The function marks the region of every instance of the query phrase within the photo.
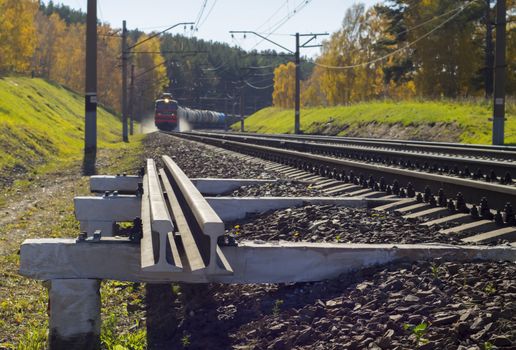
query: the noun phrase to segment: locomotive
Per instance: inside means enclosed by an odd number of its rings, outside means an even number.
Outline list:
[[[178,116],[177,114],[178,108],[178,104],[176,100],[173,100],[171,94],[163,93],[160,98],[155,101],[155,124],[158,129],[163,130],[172,130],[176,128],[178,120]]]
[[[174,130],[181,123],[187,123],[189,127],[206,128],[220,128],[225,126],[226,122],[226,115],[223,113],[205,110],[197,110],[179,106],[177,101],[173,99],[171,94],[167,93],[163,93],[160,98],[155,101],[155,125],[160,130]]]

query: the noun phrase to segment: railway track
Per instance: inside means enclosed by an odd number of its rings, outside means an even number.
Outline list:
[[[510,185],[516,184],[513,180],[516,176],[516,151],[482,150],[483,156],[475,156],[476,149],[468,150],[473,152],[466,156],[459,153],[462,149],[455,147],[446,147],[426,146],[417,150],[396,149],[390,148],[390,141],[381,147],[377,146],[367,146],[319,141],[320,136],[315,140],[291,140],[291,137],[283,137],[279,135],[260,137],[260,136],[225,133],[202,132],[197,134],[230,140],[253,143],[268,146],[289,149],[340,158],[344,158],[381,164],[436,173],[443,173],[448,175],[500,183]]]
[[[364,138],[315,135],[274,134],[244,133],[247,136],[253,136],[265,138],[276,138],[288,140],[294,140],[310,142],[315,142],[353,146],[361,148],[365,148],[369,147],[379,149],[401,150],[405,152],[430,153],[457,155],[479,159],[505,160],[509,161],[516,162],[516,146],[510,146],[482,145],[454,143],[401,140]],[[211,130],[210,132],[220,134],[226,137],[231,136],[242,136],[242,133],[228,132],[219,132]]]
[[[277,139],[232,135],[223,135],[216,133],[195,132],[195,133],[172,134],[185,138],[202,142],[277,163],[269,169],[279,171],[294,179],[317,182],[316,187],[331,196],[358,196],[368,198],[402,198],[402,201],[378,208],[378,210],[394,210],[408,219],[425,219],[427,225],[439,224],[444,225],[457,224],[449,228],[447,233],[456,232],[472,238],[472,242],[487,242],[502,238],[512,240],[516,235],[516,222],[512,203],[516,203],[516,187],[513,180],[505,181],[503,177],[490,179],[485,175],[481,178],[469,177],[453,172],[449,174],[442,171],[431,171],[427,168],[402,166],[365,157],[352,159],[338,157],[329,149],[335,146],[310,143],[303,143],[304,148],[312,146],[323,154],[297,149],[287,149],[293,145]]]
[[[81,228],[78,239],[31,239],[24,241],[20,249],[20,273],[30,278],[49,281],[51,344],[67,344],[66,348],[80,348],[76,344],[99,343],[101,315],[100,280],[130,281],[140,283],[201,283],[204,297],[207,283],[228,284],[233,291],[236,284],[289,283],[288,293],[292,294],[291,283],[335,280],[329,299],[320,294],[320,284],[316,285],[317,304],[328,310],[340,309],[335,292],[342,288],[344,293],[357,276],[356,271],[378,265],[392,264],[399,287],[392,289],[380,280],[364,281],[350,288],[369,296],[364,287],[388,292],[376,307],[388,318],[392,312],[384,308],[384,300],[400,300],[392,306],[403,317],[413,317],[413,309],[404,308],[409,298],[426,309],[439,305],[433,312],[421,311],[423,321],[450,329],[448,320],[459,320],[459,313],[448,315],[455,301],[442,302],[443,295],[456,296],[467,313],[472,303],[456,290],[438,292],[439,303],[426,298],[437,295],[434,288],[448,288],[440,279],[441,265],[447,276],[453,274],[459,285],[471,295],[472,291],[484,291],[478,305],[484,308],[490,323],[497,314],[502,325],[510,316],[490,312],[494,290],[511,297],[510,279],[516,247],[500,244],[500,240],[516,241],[516,228],[507,206],[501,222],[496,218],[487,219],[485,211],[475,219],[473,207],[460,199],[451,201],[455,209],[439,205],[442,198],[412,186],[403,187],[365,176],[355,176],[342,162],[350,161],[319,155],[192,134],[179,134],[183,137],[218,146],[201,146],[196,142],[185,142],[177,138],[160,135],[160,145],[153,144],[152,155],[137,176],[101,175],[90,177],[90,189],[94,195],[74,197],[74,211]],[[292,196],[292,187],[272,197],[268,190],[260,189],[265,197],[252,195],[236,196],[231,191],[254,185],[284,183],[281,174],[286,178],[301,180],[298,184],[318,189],[317,196]],[[301,318],[313,309],[303,292],[295,305]],[[438,226],[426,230],[405,220],[425,218],[427,226],[447,222],[444,235]],[[493,283],[504,282],[487,288],[478,285],[480,269]],[[216,168],[216,174],[228,175],[236,163],[237,171],[232,177],[200,178]],[[426,273],[424,280],[437,285],[431,287],[413,283],[415,277]],[[499,344],[509,343],[505,330],[496,328]],[[188,175],[181,169],[189,169],[197,163],[203,163],[198,172]],[[245,169],[255,171],[253,177],[247,179],[235,178],[245,173]],[[226,299],[234,310],[234,300],[245,299],[237,294]],[[467,285],[464,270],[468,267],[473,274]],[[254,309],[254,293],[245,309]],[[394,211],[405,219],[377,211]],[[118,223],[131,223],[123,233]],[[371,312],[367,311],[359,319],[370,320]],[[361,171],[378,170],[370,164]],[[186,151],[180,147],[184,143],[190,144]],[[296,305],[308,305],[309,309],[303,310]],[[270,213],[279,213],[276,219],[270,217]],[[303,290],[309,290],[311,285],[302,285]],[[214,307],[218,316],[222,308]],[[81,304],[68,301],[81,299]],[[407,271],[413,274],[406,281]],[[499,302],[499,310],[506,307]],[[385,266],[380,275],[385,277]],[[496,246],[482,245],[494,242]]]

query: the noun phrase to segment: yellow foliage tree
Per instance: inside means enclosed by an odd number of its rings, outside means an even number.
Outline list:
[[[35,17],[38,10],[39,1],[33,0],[0,0],[0,72],[14,71],[15,72],[23,72],[29,70],[32,61],[32,57],[37,43],[36,38]]]
[[[132,62],[136,65],[136,72],[135,74],[137,78],[135,83],[140,93],[139,99],[147,102],[148,106],[142,106],[145,107],[150,108],[152,103],[159,93],[163,90],[163,86],[168,82],[167,73],[167,62],[162,55],[156,52],[160,52],[161,45],[158,38],[153,38],[136,47],[133,52],[154,52],[154,54],[133,54],[133,58]],[[144,34],[139,37],[137,42],[141,42],[148,37]]]
[[[288,63],[279,65],[274,71],[274,89],[272,97],[274,106],[282,108],[293,108],[295,103],[295,65],[292,61]]]

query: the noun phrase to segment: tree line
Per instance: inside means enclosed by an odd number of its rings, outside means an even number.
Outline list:
[[[320,56],[313,61],[313,71],[302,83],[301,101],[304,106],[328,106],[352,103],[382,98],[397,99],[420,98],[467,98],[484,96],[488,97],[492,94],[493,50],[495,11],[490,0],[389,0],[368,9],[362,4],[356,4],[346,11],[341,28],[324,43]],[[507,0],[508,15],[507,32],[507,93],[514,95],[516,91],[516,0]],[[273,100],[275,106],[291,108],[294,100],[294,65],[290,63],[279,67],[275,70]]]
[[[0,0],[0,75],[15,74],[31,74],[63,85],[80,93],[84,91],[86,14],[78,10],[74,10],[67,6],[54,4],[51,0],[47,5],[35,0]],[[119,33],[106,23],[99,23],[97,28],[98,36],[98,64],[98,99],[101,104],[117,112],[121,111],[121,89],[122,81],[120,65],[121,41]],[[160,54],[147,57],[131,55],[130,62],[135,64],[136,75],[147,70],[163,59]],[[154,78],[158,78],[165,68],[151,70],[147,75],[148,83],[145,87],[147,103],[153,100],[161,87]],[[160,51],[160,45],[158,38],[143,44],[139,49]],[[143,32],[129,37],[130,44],[147,37]]]
[[[227,44],[202,40],[185,34],[181,35],[164,34],[134,48],[129,55],[129,73],[131,65],[135,65],[134,104],[136,118],[151,110],[155,99],[163,91],[170,91],[182,104],[194,108],[211,109],[232,113],[240,113],[240,102],[244,101],[243,110],[246,114],[272,104],[273,78],[273,69],[280,64],[289,61],[292,57],[279,54],[275,51],[247,52]],[[10,74],[29,74],[62,84],[80,93],[84,91],[86,13],[49,0],[48,4],[35,0],[0,0],[0,76]],[[98,22],[98,101],[118,113],[121,109],[121,45],[120,30],[106,23]],[[140,42],[150,35],[136,29],[128,32],[129,45]]]

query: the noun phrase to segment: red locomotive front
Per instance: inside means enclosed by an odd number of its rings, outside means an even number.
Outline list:
[[[177,115],[178,105],[177,101],[173,100],[168,94],[164,94],[160,99],[156,100],[155,105],[155,124],[158,129],[163,130],[174,130],[177,126]]]

